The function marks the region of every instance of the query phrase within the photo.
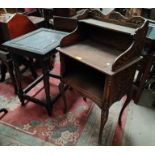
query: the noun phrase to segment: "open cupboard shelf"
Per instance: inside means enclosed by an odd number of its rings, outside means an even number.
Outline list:
[[[64,55],[64,61],[68,63],[65,65],[64,63],[66,70],[64,74],[63,73],[64,81],[67,83],[71,83],[73,84],[72,87],[77,89],[79,92],[83,92],[86,97],[91,97],[89,98],[95,99],[95,100],[101,107],[101,103],[104,89],[105,77],[105,75],[101,72],[87,65],[82,63],[77,60],[73,61],[72,60],[70,57],[65,57]]]
[[[62,82],[72,87],[79,92],[82,96],[87,97],[94,101],[101,109],[101,126],[99,136],[99,143],[101,142],[102,136],[102,131],[105,124],[107,120],[110,106],[114,103],[119,100],[125,95],[127,95],[127,99],[124,107],[129,103],[132,98],[131,95],[133,81],[137,65],[141,59],[140,55],[143,48],[147,30],[148,22],[147,24],[146,20],[140,17],[128,19],[124,18],[119,14],[113,13],[105,16],[98,10],[93,10],[89,9],[83,16],[81,16],[76,30],[63,38],[60,43],[60,47],[56,49],[60,52],[61,68]],[[65,95],[63,97],[65,105],[67,105]],[[120,117],[121,119],[122,111]]]
[[[121,51],[115,49],[98,43],[89,39],[85,39],[87,40],[81,41],[79,43],[72,45],[68,47],[64,47],[63,50],[63,51],[60,52],[66,55],[68,55],[74,59],[76,59],[81,62],[90,66],[106,74],[113,74],[113,72],[111,70],[112,65],[116,58],[120,55]],[[104,71],[103,69],[104,67]]]

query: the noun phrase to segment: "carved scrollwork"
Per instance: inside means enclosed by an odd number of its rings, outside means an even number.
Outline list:
[[[118,12],[116,12],[114,11],[110,13],[108,17],[110,18],[108,19],[121,21],[123,20],[126,20],[126,17],[122,15]]]
[[[128,22],[133,24],[137,25],[137,27],[143,26],[141,25],[144,23],[145,19],[141,17],[137,16],[139,17],[133,17],[128,20]]]
[[[73,17],[79,20],[89,18],[93,18],[98,20],[105,21],[113,23],[120,25],[125,25],[130,27],[130,26],[135,28],[139,27],[143,24],[145,20],[144,18],[139,16],[135,17],[128,18],[119,13],[120,12],[113,11],[107,15],[104,15],[101,10],[95,9],[85,9],[80,12],[75,16]]]
[[[88,18],[93,18],[99,20],[108,22],[113,23],[120,25],[121,25],[137,28],[141,26],[144,22],[145,20],[144,18],[139,16],[135,17],[128,18],[119,13],[120,12],[113,11],[107,15],[104,15],[102,12],[102,11],[95,9],[87,9],[85,10],[80,14],[76,16],[78,20],[87,18],[90,17]]]
[[[90,17],[97,18],[101,18],[102,19],[106,17],[100,10],[99,10],[94,9],[90,10]]]
[[[82,12],[78,12],[76,16],[73,17],[76,18],[78,20],[84,19],[88,17],[89,11],[89,9],[84,9],[86,10],[82,10]]]
[[[133,60],[141,55],[142,50],[144,46],[146,36],[148,28],[148,23],[146,20],[141,27],[142,28],[137,29],[136,34],[135,33],[133,40],[134,38],[134,40],[130,47],[116,59],[112,66],[112,70],[114,71],[120,68],[124,65],[127,64]]]

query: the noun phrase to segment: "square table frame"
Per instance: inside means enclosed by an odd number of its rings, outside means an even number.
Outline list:
[[[16,82],[17,88],[17,93],[19,98],[22,105],[25,105],[25,100],[31,101],[35,103],[44,107],[47,111],[49,116],[51,116],[52,107],[54,103],[58,98],[60,96],[60,92],[55,96],[50,97],[50,92],[49,77],[53,77],[56,78],[61,79],[61,76],[52,74],[50,72],[50,68],[49,64],[50,60],[50,56],[54,55],[57,51],[56,52],[56,47],[58,47],[61,39],[64,36],[68,34],[68,33],[63,32],[44,28],[39,29],[22,36],[12,40],[4,43],[4,46],[6,46],[11,54],[11,55],[13,62],[15,73]],[[16,53],[17,54],[24,56],[28,56],[32,58],[35,58],[41,62],[42,72],[43,74],[35,80],[25,88],[23,90],[22,85],[22,81],[18,62],[16,57]],[[41,81],[42,80],[43,80],[45,92],[45,102],[33,97],[26,94],[27,93],[35,86]],[[46,38],[51,40],[45,41],[45,44],[42,45],[45,48],[40,49],[40,46],[37,50],[37,46],[35,49],[34,46],[34,42],[36,43],[33,37],[40,33],[45,33],[45,35],[42,34],[41,36]],[[38,40],[40,43],[39,39],[44,40],[44,38],[39,38],[38,36]],[[25,44],[21,42],[25,39]],[[53,40],[52,40],[52,36],[50,35],[53,35]],[[48,34],[50,37],[48,38]],[[49,44],[45,45],[47,43]],[[31,39],[32,36],[32,41]]]

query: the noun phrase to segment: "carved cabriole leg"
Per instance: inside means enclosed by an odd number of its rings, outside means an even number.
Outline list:
[[[108,118],[109,112],[109,108],[103,108],[101,111],[101,119],[100,126],[99,135],[98,144],[101,145],[102,143],[102,138],[103,130]]]
[[[47,59],[43,59],[41,63],[42,63],[43,78],[44,85],[46,98],[46,108],[49,116],[51,116],[52,107],[51,103],[52,104],[50,95],[50,91],[49,78],[49,65],[48,61],[49,63],[49,58],[45,58]]]
[[[11,54],[12,58],[15,71],[15,75],[17,87],[17,93],[19,98],[22,105],[24,105],[24,100],[23,95],[24,93],[22,87],[21,81],[22,81],[19,67],[18,61],[19,60],[15,58],[17,57],[13,54]]]
[[[119,126],[123,125],[122,124],[122,120],[121,122],[122,115],[125,109],[130,102],[132,98],[133,90],[131,90],[131,91],[127,97],[127,98],[120,112],[118,120]]]
[[[59,89],[63,99],[64,105],[64,113],[66,113],[68,108],[67,107],[67,102],[65,92],[64,88],[65,90],[64,83],[61,81],[59,85]]]
[[[6,114],[8,113],[7,109],[3,108],[1,110],[0,108],[0,113],[2,113],[4,114],[0,116],[0,119]]]
[[[102,143],[102,138],[103,130],[108,118],[110,105],[110,93],[112,77],[110,76],[108,76],[105,80],[104,93],[105,91],[103,98],[101,110],[101,117],[100,128],[99,133],[98,144],[101,145]]]
[[[3,108],[1,110],[0,108],[0,113],[3,112],[6,114],[8,112],[7,109]]]

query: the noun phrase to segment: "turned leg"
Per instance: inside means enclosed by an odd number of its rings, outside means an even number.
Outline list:
[[[66,98],[65,91],[64,83],[62,81],[59,85],[59,89],[63,99],[64,105],[64,113],[68,112],[67,111],[67,102]]]
[[[24,103],[24,99],[23,95],[24,93],[22,88],[22,84],[21,81],[22,81],[20,72],[18,60],[14,54],[10,55],[12,56],[13,63],[15,72],[15,75],[17,87],[17,93],[20,101],[22,105],[26,105]]]
[[[42,64],[43,78],[44,85],[46,98],[46,105],[47,111],[49,116],[51,116],[52,112],[51,114],[52,109],[52,105],[53,107],[50,95],[50,91],[49,76],[49,66],[48,62],[49,62],[48,58],[43,60],[42,59]]]
[[[98,144],[101,145],[102,143],[102,139],[103,129],[107,121],[109,112],[109,108],[105,109],[102,109],[101,114],[101,119],[100,128],[99,135]]]

